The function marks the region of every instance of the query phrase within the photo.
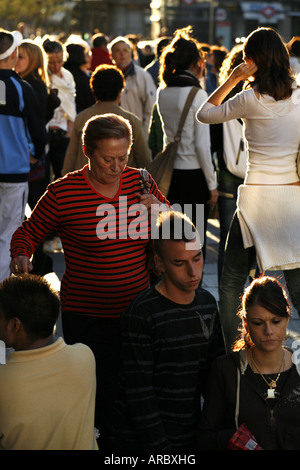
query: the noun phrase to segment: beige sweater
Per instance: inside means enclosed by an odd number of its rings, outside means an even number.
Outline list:
[[[142,127],[142,123],[135,115],[124,110],[124,109],[114,102],[97,102],[77,115],[72,132],[69,145],[66,153],[62,172],[63,176],[72,171],[78,170],[88,163],[87,157],[83,154],[81,137],[82,135],[82,130],[87,120],[94,116],[109,113],[114,113],[128,119],[132,127],[133,135],[133,145],[129,155],[128,166],[139,168],[146,168],[149,166],[151,159],[151,153],[147,143],[146,137]]]
[[[98,448],[94,435],[94,416],[96,383],[95,372],[95,362],[93,354],[89,348],[82,344],[66,345],[61,337],[54,343],[44,348],[13,352],[9,356],[6,364],[0,366],[0,449],[9,450],[97,450]]]

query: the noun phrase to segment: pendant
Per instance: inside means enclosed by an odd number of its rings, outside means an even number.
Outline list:
[[[267,398],[275,398],[275,389],[271,388],[270,387],[267,391]]]
[[[269,385],[271,389],[275,389],[276,388],[276,384],[275,380],[272,380]]]

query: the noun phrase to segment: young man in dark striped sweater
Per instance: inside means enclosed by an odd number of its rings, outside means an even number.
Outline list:
[[[155,262],[162,275],[160,282],[155,286],[137,296],[122,316],[122,362],[120,378],[120,391],[113,417],[113,437],[111,448],[121,450],[145,450],[150,451],[191,450],[195,449],[196,434],[201,410],[201,396],[210,366],[215,357],[224,353],[224,345],[220,325],[216,300],[209,292],[199,287],[203,270],[203,258],[199,234],[189,219],[181,213],[172,211],[161,214],[157,231],[154,235]]]

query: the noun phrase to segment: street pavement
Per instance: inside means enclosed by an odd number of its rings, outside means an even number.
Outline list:
[[[208,223],[207,236],[206,261],[204,267],[204,272],[203,276],[202,287],[211,292],[218,302],[219,298],[218,289],[217,266],[219,235],[219,223],[218,219],[209,219]],[[62,252],[51,254],[53,261],[53,266],[54,272],[46,275],[46,277],[54,288],[58,290],[60,289],[60,283],[64,270],[64,257]],[[300,341],[300,319],[295,309],[292,309],[288,330],[289,336],[285,344],[288,346],[292,347],[293,342],[296,340]],[[284,279],[282,272],[266,272],[266,274],[278,277],[281,283]],[[56,326],[56,335],[62,336],[61,322],[59,317],[59,320]]]

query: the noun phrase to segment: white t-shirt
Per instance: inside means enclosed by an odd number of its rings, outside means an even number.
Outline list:
[[[202,168],[209,190],[216,189],[217,185],[214,169],[211,156],[210,143],[210,135],[209,126],[197,122],[195,115],[198,109],[207,98],[207,92],[199,88],[187,116],[181,135],[181,139],[173,168],[185,170]],[[179,125],[181,115],[188,95],[191,89],[191,86],[181,87],[172,87],[158,88],[157,95],[158,110],[161,116],[165,139],[165,144],[173,141]]]

